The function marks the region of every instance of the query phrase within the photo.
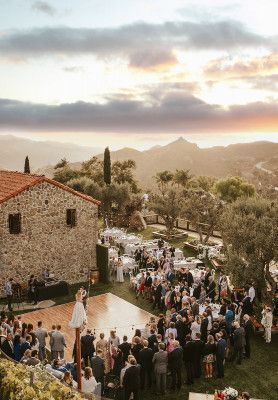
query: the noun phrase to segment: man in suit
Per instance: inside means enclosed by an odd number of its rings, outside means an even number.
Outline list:
[[[250,358],[251,353],[251,349],[250,342],[252,336],[254,332],[254,328],[252,323],[248,314],[245,314],[243,317],[243,325],[245,332],[245,343],[246,341],[245,348],[245,356],[246,358]]]
[[[166,347],[164,343],[160,343],[159,346],[159,350],[158,352],[154,354],[152,361],[154,366],[154,370],[156,383],[156,393],[159,394],[165,394],[166,388],[166,378],[167,372],[168,356],[166,351],[165,350]]]
[[[46,337],[48,337],[48,334],[46,329],[42,327],[42,321],[38,321],[38,328],[35,332],[35,334],[38,339],[39,343],[39,350],[38,354],[39,356],[39,360],[42,361],[46,358]]]
[[[67,347],[65,342],[65,338],[63,333],[61,331],[61,325],[57,325],[56,331],[52,332],[50,339],[51,353],[52,353],[53,359],[59,359],[57,358],[64,359],[64,348]]]
[[[139,351],[139,363],[141,367],[140,371],[141,383],[141,389],[143,390],[145,387],[145,383],[147,383],[147,385],[150,389],[152,382],[152,361],[154,353],[153,349],[149,347],[149,342],[146,340],[143,341],[144,348]]]
[[[38,351],[36,350],[32,350],[31,353],[31,357],[26,361],[26,365],[31,366],[35,366],[41,363],[40,362],[40,361],[38,357]]]
[[[122,359],[124,364],[127,361],[128,357],[130,354],[131,349],[131,345],[132,344],[128,343],[128,339],[126,335],[124,335],[123,338],[123,343],[120,344],[119,347],[122,353]]]
[[[183,345],[185,340],[186,332],[186,325],[184,321],[183,320],[182,316],[179,313],[176,318],[175,329],[176,327],[177,333],[177,339],[179,342],[182,347]]]
[[[7,337],[6,338],[3,342],[2,347],[2,351],[9,357],[13,359],[15,358],[14,355],[13,337],[11,333],[7,333]]]
[[[168,358],[169,369],[170,369],[172,380],[171,386],[171,390],[175,390],[177,388],[179,391],[181,387],[181,374],[183,358],[183,350],[180,344],[176,339],[174,342],[174,350],[169,353]]]
[[[206,288],[208,287],[209,283],[209,277],[213,276],[211,274],[210,268],[208,267],[207,266],[206,271],[204,278],[204,284]]]
[[[187,379],[186,384],[189,385],[194,384],[194,343],[191,339],[191,335],[189,333],[186,337],[186,342],[183,348],[183,357],[187,374]]]
[[[196,334],[196,338],[194,341],[194,362],[193,360],[194,366],[194,377],[196,378],[200,378],[201,374],[201,361],[203,353],[204,347],[204,343],[205,342],[201,341],[201,335],[198,331]]]
[[[224,378],[224,364],[226,351],[227,343],[226,345],[226,340],[221,337],[223,336],[219,333],[216,333],[216,342],[217,340],[216,347],[216,357],[217,377],[220,378]]]
[[[102,350],[100,349],[98,349],[97,354],[91,358],[91,363],[93,374],[94,378],[95,376],[96,381],[101,383],[101,391],[103,392],[104,387],[104,383],[105,367],[104,361],[102,357]]]
[[[154,286],[154,298],[153,309],[155,309],[157,305],[159,309],[160,307],[161,309],[161,305],[162,289],[162,285],[160,281],[158,284]]]
[[[89,366],[89,363],[91,359],[94,355],[95,351],[94,342],[95,338],[90,329],[87,329],[86,334],[87,335],[82,336],[81,339],[81,356],[84,361],[85,367]]]
[[[191,307],[192,313],[194,317],[198,315],[199,315],[199,305],[196,301],[196,298],[194,297],[192,297],[191,302]]]
[[[133,395],[133,400],[139,400],[140,377],[140,369],[137,364],[136,360],[133,357],[130,361],[131,366],[126,370],[123,379],[123,384],[125,396],[125,400],[129,400],[132,393]]]
[[[148,340],[148,347],[152,349],[153,351],[155,347],[155,343],[157,343],[157,337],[154,329],[151,329],[150,331],[150,335],[147,340]]]
[[[183,275],[183,279],[188,285],[188,287],[192,287],[193,282],[194,284],[194,279],[192,274],[187,267],[185,270],[185,274]]]
[[[26,337],[26,341],[22,343],[20,347],[20,352],[22,358],[26,350],[31,350],[31,345],[32,339],[31,335],[27,335]]]
[[[234,322],[234,327],[235,329],[233,333],[233,339],[234,349],[233,360],[235,360],[236,358],[237,364],[241,364],[243,355],[243,351],[245,347],[246,343],[245,338],[245,332],[244,328],[240,326],[238,322]]]
[[[209,299],[210,297],[211,303],[213,303],[215,302],[215,298],[216,292],[215,294],[216,285],[212,276],[210,276],[209,279],[209,284],[207,288],[207,292]]]

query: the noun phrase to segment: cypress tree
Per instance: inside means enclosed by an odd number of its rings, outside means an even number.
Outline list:
[[[27,155],[25,159],[24,169],[24,173],[26,173],[30,174],[30,167],[29,158]]]
[[[108,147],[106,147],[104,153],[104,161],[103,168],[104,182],[107,184],[105,185],[110,185],[111,183],[111,164],[110,155],[110,151]]]

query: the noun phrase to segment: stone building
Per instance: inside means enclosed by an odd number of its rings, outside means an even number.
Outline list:
[[[13,277],[17,283],[26,283],[31,273],[40,278],[44,269],[49,268],[56,278],[71,283],[85,281],[89,270],[96,267],[97,222],[99,201],[43,176],[7,171],[0,171],[0,289],[3,294],[3,284],[9,277]]]

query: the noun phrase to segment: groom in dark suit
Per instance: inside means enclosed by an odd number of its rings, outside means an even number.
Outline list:
[[[82,336],[81,339],[81,356],[83,359],[86,367],[87,366],[89,365],[89,360],[94,356],[95,350],[94,343],[95,338],[90,329],[88,329],[87,328],[86,335]]]
[[[219,333],[216,333],[216,338],[217,342],[216,347],[216,359],[217,373],[217,377],[220,378],[224,378],[224,364],[226,351],[227,343],[226,345],[226,340],[221,337],[223,336]]]

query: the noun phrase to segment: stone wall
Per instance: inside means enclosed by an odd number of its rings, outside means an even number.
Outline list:
[[[87,277],[88,270],[96,267],[97,217],[98,206],[49,183],[45,182],[34,186],[0,205],[0,290],[3,295],[3,284],[10,276],[20,283],[26,283],[29,277],[33,273],[40,279],[44,269],[49,268],[56,278],[72,283],[84,281]],[[20,234],[9,234],[8,215],[21,212],[21,224],[22,230]],[[76,209],[76,227],[67,226],[66,219],[66,209]]]

